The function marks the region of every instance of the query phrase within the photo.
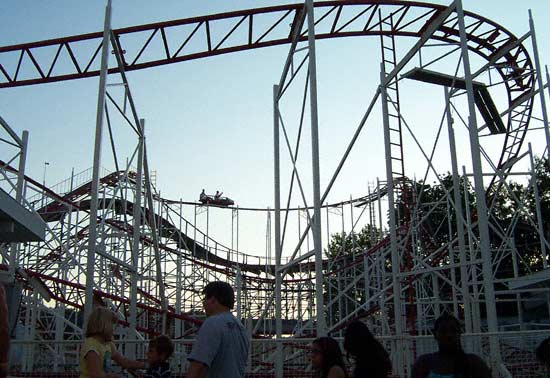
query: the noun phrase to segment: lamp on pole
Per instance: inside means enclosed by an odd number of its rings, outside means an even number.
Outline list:
[[[46,161],[44,162],[43,177],[43,181],[42,183],[44,188],[47,186],[46,185],[46,173],[47,167],[49,164],[50,163]],[[42,203],[42,207],[44,206],[45,198],[45,189],[44,189],[43,190]]]
[[[46,161],[44,162],[43,179],[43,186],[46,186],[46,171],[47,167],[49,164],[50,163]]]

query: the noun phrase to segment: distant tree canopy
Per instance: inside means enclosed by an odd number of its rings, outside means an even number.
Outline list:
[[[516,248],[522,261],[517,267],[519,276],[543,269],[534,186],[531,181],[519,183],[507,179],[507,183],[494,184],[492,191],[486,194],[487,206],[489,210],[489,228],[490,242],[492,250]],[[448,244],[457,249],[457,219],[454,203],[453,176],[448,172],[439,182],[430,184],[422,181],[407,182],[401,195],[395,199],[396,205],[394,210],[398,219],[398,225],[407,224],[414,226],[417,231],[414,239],[415,253],[426,256]],[[349,234],[339,233],[331,235],[329,246],[325,253],[329,259],[325,292],[326,301],[337,291],[353,285],[346,293],[346,299],[333,302],[325,302],[331,306],[331,320],[335,321],[345,315],[354,301],[361,304],[364,294],[363,283],[359,282],[353,287],[354,271],[345,267],[356,267],[363,253],[387,237],[387,234],[373,226],[368,224],[360,230]],[[550,234],[550,224],[545,220],[550,219],[550,174],[548,159],[535,158],[536,188],[538,192],[543,231],[546,240]],[[460,177],[459,193],[463,219],[469,219],[472,230],[477,236],[477,220],[476,197],[473,188],[464,178]],[[502,259],[496,269],[496,278],[513,277],[513,265],[511,257]],[[389,258],[384,262],[388,273],[392,270]],[[442,293],[451,291],[442,287]],[[457,269],[456,277],[461,277]],[[441,263],[448,261],[446,256]]]

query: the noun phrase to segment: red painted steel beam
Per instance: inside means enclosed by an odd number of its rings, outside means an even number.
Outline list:
[[[258,48],[291,43],[290,29],[277,30],[278,26],[295,23],[303,3],[271,7],[245,10],[136,26],[113,30],[119,49],[126,53],[123,57],[124,69],[130,71]],[[102,32],[86,34],[10,46],[0,47],[0,88],[14,87],[97,76],[99,72],[99,52],[102,41]],[[406,37],[420,37],[432,21],[437,18],[446,7],[441,5],[401,0],[343,0],[316,2],[316,39],[325,39],[346,37],[392,35]],[[533,65],[525,47],[520,44],[493,61],[491,66],[498,71],[506,87],[510,107],[531,93],[535,78]],[[489,61],[507,47],[517,43],[518,39],[505,28],[486,18],[470,12],[465,12],[468,44],[470,51]],[[516,156],[522,144],[527,129],[532,108],[532,99],[528,99],[522,110],[520,119],[509,116],[507,127],[508,132],[499,161],[499,167]],[[456,45],[460,42],[457,15],[451,15],[430,38],[434,41]],[[392,15],[397,19],[393,27],[379,21],[376,15],[380,11],[385,20]],[[143,42],[126,42],[125,37],[136,39],[140,33],[144,34]],[[108,73],[119,72],[114,59]],[[299,39],[306,41],[307,31],[303,31]],[[53,58],[44,57],[44,50],[49,50]],[[189,48],[190,42],[196,43],[194,51]],[[169,34],[170,30],[178,32],[178,37]],[[224,31],[227,24],[234,26],[228,31]],[[177,29],[183,27],[189,27],[184,33]],[[82,54],[74,54],[78,50],[84,50]]]
[[[293,21],[304,4],[292,4],[280,6],[244,10],[129,27],[113,30],[121,50],[125,52],[125,70],[129,71],[241,51],[290,43],[290,29],[286,35],[274,32],[277,26]],[[86,34],[9,46],[0,47],[0,87],[13,87],[99,76],[99,54],[102,38],[102,31]],[[369,0],[357,1],[346,0],[319,2],[315,3],[317,19],[316,31],[318,39],[358,36],[376,36],[389,33],[398,36],[419,37],[427,24],[443,10],[445,6],[418,2]],[[467,17],[479,27],[469,29],[470,49],[486,58],[499,48],[497,41],[508,39],[512,41],[516,39],[510,32],[486,18],[466,12]],[[433,35],[433,39],[446,42],[457,42],[459,34],[457,23],[448,23]],[[371,17],[379,10],[397,13],[399,17],[393,30],[381,30],[377,17]],[[504,59],[509,66],[520,67],[525,57],[531,62],[523,49],[519,55],[508,54]],[[218,23],[233,23],[233,29],[214,37]],[[129,36],[136,37],[140,32],[149,36],[140,44],[127,43],[124,39]],[[190,25],[190,30],[177,38],[168,35],[167,31]],[[38,49],[55,51],[54,59],[41,58]],[[8,54],[18,56],[18,64],[10,68],[6,63]],[[192,39],[199,42],[199,49],[193,52],[185,49]],[[343,9],[356,13],[355,18],[340,19]],[[158,41],[157,51],[149,51],[146,59],[142,53]],[[263,20],[265,24],[261,24],[259,16],[273,16],[273,20]],[[74,55],[77,49],[83,49],[85,58]],[[114,73],[119,71],[114,62],[108,72]],[[63,65],[60,56],[73,63]],[[364,24],[355,21],[363,18],[369,20]],[[486,33],[485,28],[494,28],[492,32]],[[306,40],[306,33],[302,33],[301,40]],[[229,44],[230,36],[237,40]],[[366,8],[357,11],[361,5]]]
[[[291,43],[290,29],[276,30],[287,24],[294,24],[303,4],[291,4],[264,8],[251,9],[136,26],[113,30],[119,49],[126,53],[123,57],[124,69],[130,71],[258,48]],[[13,87],[99,76],[99,52],[102,41],[102,32],[81,35],[9,46],[0,47],[0,88]],[[392,35],[406,37],[420,37],[432,21],[437,18],[446,7],[442,5],[400,0],[343,0],[316,2],[316,39],[326,39],[346,37]],[[492,62],[492,68],[498,71],[506,87],[509,107],[531,94],[535,76],[531,60],[525,47],[519,44]],[[470,12],[465,12],[468,44],[470,51],[489,61],[510,46],[518,42],[517,38],[505,28],[486,18]],[[532,99],[528,99],[520,117],[509,116],[507,126],[508,131],[498,166],[502,165],[517,155],[523,141],[532,109]],[[460,42],[457,15],[451,15],[431,36],[431,40],[456,45]],[[390,27],[376,16],[380,11],[384,20],[393,15],[396,19],[394,26]],[[119,72],[114,59],[108,73]],[[303,31],[299,39],[306,41],[307,31]],[[141,42],[134,42],[140,34],[144,34]],[[49,51],[52,57],[45,57],[45,50]],[[228,24],[233,26],[229,31],[225,31]],[[171,35],[170,31],[177,32],[178,36]],[[182,26],[190,29],[181,32]],[[134,39],[133,44],[125,39]]]

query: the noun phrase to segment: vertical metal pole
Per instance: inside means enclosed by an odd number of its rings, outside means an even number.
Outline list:
[[[234,250],[234,236],[235,230],[234,232],[235,216],[235,210],[234,208],[231,212],[232,216],[231,214],[231,252],[235,251]],[[229,259],[231,260],[231,256]]]
[[[518,250],[516,249],[514,237],[513,235],[510,239],[511,249],[512,264],[513,268],[514,278],[519,278],[519,269],[517,260]],[[525,330],[523,318],[523,311],[522,306],[521,293],[516,293],[516,302],[518,317],[519,326],[521,331]]]
[[[175,311],[179,316],[182,312],[182,306],[183,278],[184,270],[182,264],[183,261],[181,249],[178,242],[178,247],[176,275],[176,306]],[[176,357],[179,361],[177,364],[177,371],[181,373],[184,369],[186,358],[185,349],[182,343],[177,343],[176,350]],[[185,325],[182,320],[178,319],[175,324],[175,338],[179,340],[182,338],[185,331]],[[183,211],[182,200],[180,197],[179,210],[179,237],[182,238],[181,234],[183,229],[182,223],[183,217]],[[185,235],[188,235],[187,230],[187,221],[186,226]]]
[[[162,273],[161,256],[159,246],[159,235],[156,223],[157,221],[157,217],[154,211],[153,194],[153,188],[150,177],[150,169],[148,163],[145,134],[143,132],[144,157],[143,161],[144,169],[144,176],[147,196],[146,200],[148,204],[150,217],[149,220],[153,242],[155,263],[155,270],[158,290],[160,298],[162,314],[162,334],[166,333],[168,305],[167,299],[165,295],[165,285]],[[144,125],[144,120],[140,120],[140,124]]]
[[[532,178],[533,192],[535,200],[535,205],[537,220],[537,225],[539,236],[540,246],[543,259],[543,268],[546,269],[548,268],[548,261],[547,257],[543,225],[544,221],[542,217],[540,198],[538,187],[537,178],[537,173],[535,168],[535,164],[532,151],[531,142],[528,145],[530,161],[532,172]]]
[[[448,236],[449,234],[448,243],[449,265],[453,266],[450,270],[451,281],[452,285],[452,291],[453,311],[453,315],[458,318],[458,302],[457,291],[456,272],[456,268],[454,267],[455,261],[455,253],[453,244],[451,241],[451,235],[453,235],[451,216],[450,198],[451,197],[447,196],[446,204],[447,210]]]
[[[235,278],[236,288],[237,291],[236,296],[237,317],[240,321],[242,317],[242,276],[240,267],[237,263],[235,267],[236,273],[236,280]]]
[[[465,229],[467,230],[469,259],[468,258],[472,285],[472,291],[473,299],[471,303],[472,317],[472,331],[475,333],[481,333],[481,326],[479,291],[477,269],[476,265],[477,255],[474,249],[474,245],[472,233],[472,228],[470,202],[470,195],[468,189],[468,182],[465,166],[462,166],[463,185],[464,201],[466,221]],[[475,348],[481,348],[480,344],[476,343]]]
[[[492,259],[489,235],[488,220],[488,211],[486,202],[478,132],[474,99],[474,94],[467,42],[463,8],[461,0],[457,0],[456,2],[461,44],[461,48],[468,99],[469,111],[469,132],[472,155],[472,163],[474,174],[477,214],[478,212],[478,226],[482,259],[483,280],[485,293],[485,300],[488,330],[491,334],[497,332],[498,327],[493,279]],[[501,362],[499,345],[496,336],[492,335],[489,337],[491,360],[493,371],[495,375]]]
[[[58,363],[60,362],[65,363],[65,353],[66,349],[62,343],[64,339],[66,311],[65,312],[66,307],[64,303],[60,302],[57,302],[56,311],[55,335],[56,347],[55,345],[56,356],[54,362],[54,373],[59,371]],[[65,249],[68,251],[70,247],[71,238],[71,231],[73,207],[69,203],[68,208],[68,218],[66,230]],[[69,268],[66,263],[60,266],[63,280],[67,280],[67,273]],[[69,193],[73,192],[74,182],[74,168],[72,168],[71,175]],[[64,284],[61,287],[61,295],[65,297],[67,288]]]
[[[336,294],[338,298],[338,318],[340,319],[344,317],[343,303],[344,297],[342,289],[342,272],[339,268],[337,276],[337,292]],[[339,257],[343,258],[345,251],[345,243],[346,238],[345,231],[345,225],[344,206],[343,202],[340,209],[341,213],[341,238],[340,255]]]
[[[364,250],[363,253],[363,267],[364,273],[363,271],[364,283],[364,295],[365,297],[364,302],[366,303],[370,298],[370,282],[368,254]]]
[[[39,306],[37,305],[38,295],[37,291],[34,291],[29,295],[25,298],[27,298],[25,319],[26,331],[26,343],[24,349],[23,371],[28,372],[32,371],[34,366],[34,358],[35,346],[34,342],[36,334],[37,313],[39,310]]]
[[[92,310],[93,302],[94,274],[97,231],[98,201],[99,177],[100,173],[101,161],[102,133],[104,112],[105,100],[105,92],[107,76],[109,49],[109,41],[111,14],[111,0],[107,0],[104,25],[102,48],[102,53],[100,77],[98,93],[94,153],[90,211],[89,238],[87,261],[86,280],[84,319],[87,319]]]
[[[544,92],[544,88],[542,76],[542,70],[538,50],[534,21],[532,17],[532,13],[529,8],[529,20],[531,39],[533,47],[533,54],[537,76],[537,81],[538,87],[540,91],[539,95],[541,103],[542,116],[543,118],[545,135],[546,139],[548,163],[550,164],[550,133],[548,121],[548,117]]]
[[[25,129],[22,134],[22,140],[21,151],[19,161],[18,171],[18,175],[16,187],[16,200],[18,203],[22,203],[24,184],[24,180],[26,161],[27,154],[28,148],[28,142],[29,132]]]
[[[135,190],[133,214],[133,237],[131,255],[132,272],[131,272],[130,295],[129,324],[127,337],[130,341],[126,350],[129,358],[136,359],[136,346],[137,336],[136,332],[137,322],[137,294],[139,273],[138,275],[140,251],[140,242],[142,219],[142,208],[143,168],[144,138],[144,120],[140,118],[140,131],[138,146],[137,169],[135,183]]]
[[[275,261],[276,266],[275,283],[275,306],[276,328],[276,348],[275,373],[277,378],[283,378],[283,350],[281,342],[282,332],[282,321],[281,317],[282,313],[281,293],[282,285],[282,274],[280,270],[281,264],[281,233],[280,220],[281,216],[280,211],[280,156],[279,133],[279,116],[278,99],[279,85],[273,85],[273,123],[274,155],[274,189],[275,223],[274,227],[275,239]]]
[[[377,191],[378,195],[377,198],[378,216],[378,220],[380,228],[379,229],[379,241],[380,241],[384,238],[383,229],[382,214],[381,195],[381,191],[380,193],[381,188],[380,181],[378,177],[377,178]]]
[[[418,315],[416,318],[417,330],[429,329],[426,327],[426,319],[425,312],[423,308],[428,305],[426,299],[418,298],[421,294],[425,297],[425,291],[421,284],[417,280],[413,282],[415,286],[415,291],[417,294],[416,306],[416,310]],[[413,357],[415,356],[410,356]]]
[[[439,287],[439,280],[437,275],[434,271],[434,273],[432,273],[432,282],[434,301],[434,315],[436,318],[440,316],[441,312],[441,299]]]
[[[29,132],[25,129],[22,134],[22,143],[20,147],[21,150],[20,153],[18,169],[18,174],[16,188],[16,200],[19,204],[23,204],[23,199],[24,183],[26,160],[28,148],[28,140]],[[10,277],[15,277],[15,273],[18,267],[19,243],[11,243],[10,253],[9,270],[8,270]]]
[[[466,333],[471,333],[472,329],[470,296],[468,284],[467,261],[464,232],[463,209],[460,193],[460,182],[458,170],[458,165],[456,151],[456,146],[454,133],[453,122],[450,106],[449,88],[445,87],[446,114],[451,158],[452,167],[453,189],[453,195],[455,211],[456,225],[456,229],[458,240],[462,296],[464,308],[464,316]]]
[[[313,187],[313,197],[314,211],[312,229],[314,241],[315,259],[316,287],[316,306],[317,328],[317,337],[326,336],[323,296],[322,245],[321,226],[320,176],[319,159],[318,113],[317,104],[317,87],[316,64],[314,9],[313,0],[306,0],[307,15],[308,23],[308,39],[310,86],[311,129],[312,145],[312,165]]]
[[[400,263],[397,239],[397,223],[395,209],[394,188],[392,168],[391,153],[390,127],[388,105],[388,99],[385,84],[385,69],[384,64],[382,61],[380,76],[383,120],[385,153],[388,196],[389,216],[392,275],[393,298],[394,310],[395,335],[400,337],[403,333],[401,299],[401,287],[399,278],[400,268]],[[397,339],[396,344],[394,366],[396,367],[398,376],[403,376],[404,374],[402,341]]]

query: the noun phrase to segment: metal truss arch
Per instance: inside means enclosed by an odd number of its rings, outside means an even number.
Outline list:
[[[123,57],[124,71],[131,71],[241,51],[291,43],[293,26],[299,24],[299,20],[303,15],[303,4],[286,5],[244,10],[129,27],[113,30],[118,49],[124,53]],[[520,40],[505,28],[486,18],[470,12],[465,12],[467,38],[470,51],[487,60],[486,69],[493,68],[497,70],[506,87],[509,109],[520,108],[508,115],[506,136],[498,166],[503,168],[508,161],[516,157],[528,126],[532,104],[532,92],[535,81],[534,67],[528,52]],[[10,46],[0,47],[0,88],[14,87],[99,76],[99,53],[102,42],[102,32],[79,35]],[[419,38],[430,23],[444,12],[445,6],[427,3],[385,0],[381,1],[367,0],[356,0],[315,2],[316,15],[315,24],[316,39],[327,39],[347,37],[392,35],[402,37]],[[430,40],[452,44],[460,44],[456,11],[436,29]],[[299,41],[307,41],[307,30],[300,30]],[[117,73],[119,69],[115,62],[109,69],[109,73]],[[392,24],[383,21],[390,17],[396,21]],[[290,22],[290,31],[282,27]],[[233,25],[228,31],[226,25]]]

